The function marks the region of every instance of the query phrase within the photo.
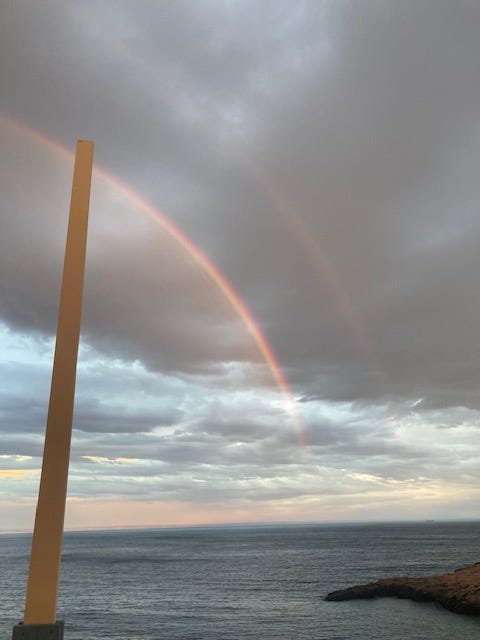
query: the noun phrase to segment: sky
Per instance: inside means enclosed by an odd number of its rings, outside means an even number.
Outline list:
[[[303,522],[478,518],[480,511],[480,180],[480,3],[468,0],[363,0],[357,1],[157,0],[5,0],[0,11],[1,151],[0,332],[0,531],[32,530],[37,496],[51,373],[75,143],[80,137],[94,140],[95,146],[81,343],[79,355],[66,521],[69,529],[259,522]]]

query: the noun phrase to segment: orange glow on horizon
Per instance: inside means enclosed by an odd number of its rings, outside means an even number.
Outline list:
[[[39,473],[40,469],[0,469],[0,478],[23,478],[29,475],[35,474]]]

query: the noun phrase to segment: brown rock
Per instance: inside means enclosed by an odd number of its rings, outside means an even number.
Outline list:
[[[380,580],[374,583],[354,586],[329,593],[324,600],[331,601],[338,601],[356,599],[366,599],[380,597],[399,597],[424,602],[434,602],[454,612],[475,615],[480,615],[480,562],[473,565],[459,569],[452,573],[421,578],[401,577]]]

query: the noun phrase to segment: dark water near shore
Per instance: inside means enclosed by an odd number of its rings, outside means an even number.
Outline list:
[[[301,639],[350,640],[387,639],[471,640],[480,638],[480,619],[453,614],[436,606],[393,599],[328,603],[322,599],[330,590],[394,575],[418,576],[445,572],[480,560],[480,523],[426,523],[420,524],[280,526],[67,533],[65,537],[58,615],[66,621],[65,640],[152,640]],[[0,540],[0,640],[10,638],[13,625],[22,617],[30,540],[27,535],[1,535]]]

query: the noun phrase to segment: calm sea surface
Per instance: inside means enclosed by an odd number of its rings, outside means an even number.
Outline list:
[[[480,636],[480,619],[456,615],[437,606],[393,599],[328,603],[322,599],[330,590],[394,575],[418,576],[445,572],[480,560],[480,523],[234,527],[218,528],[74,533],[65,536],[58,618],[65,619],[65,640],[154,640],[273,639],[277,640],[320,639],[330,640],[379,639],[477,640]],[[0,535],[0,639],[9,639],[14,624],[22,618],[30,539],[25,535]]]

